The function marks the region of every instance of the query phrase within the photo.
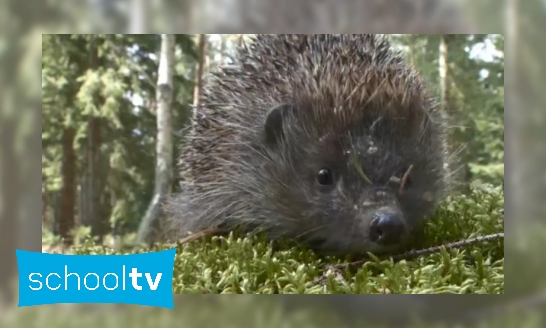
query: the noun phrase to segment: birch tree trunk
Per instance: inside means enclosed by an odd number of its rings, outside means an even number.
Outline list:
[[[459,115],[459,113],[455,111],[453,98],[450,95],[449,81],[450,77],[449,66],[449,50],[450,44],[453,44],[453,36],[449,35],[442,35],[440,39],[438,60],[439,64],[440,105],[440,111],[449,115]],[[458,159],[453,159],[458,162],[455,165],[454,171],[457,172],[456,177],[452,177],[453,181],[457,181],[453,187],[457,190],[464,193],[469,191],[468,186],[469,186],[468,182],[470,178],[470,174],[466,159],[462,158]],[[457,130],[449,134],[449,139],[450,151],[459,154],[459,156],[466,156],[466,153],[459,149],[460,140],[464,140],[464,137],[459,136]],[[457,160],[462,160],[464,164],[463,169],[459,171],[457,168],[460,164]],[[458,184],[460,180],[463,184]]]
[[[409,37],[409,44],[410,62],[412,66],[412,67],[416,68],[415,55],[415,36],[414,34],[410,34]]]
[[[441,36],[439,50],[439,73],[440,95],[440,109],[442,112],[446,112],[447,87],[448,61],[447,56],[448,58],[448,50],[446,41],[445,36]]]
[[[156,151],[155,188],[153,197],[145,215],[140,224],[137,235],[137,242],[142,243],[147,242],[150,232],[152,224],[159,216],[163,200],[167,196],[170,191],[172,176],[172,160],[173,156],[171,106],[173,89],[174,49],[174,35],[161,34],[161,48],[159,62],[156,101],[157,99],[157,112],[156,116],[157,124]]]

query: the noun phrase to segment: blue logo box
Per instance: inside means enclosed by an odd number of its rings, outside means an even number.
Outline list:
[[[169,308],[174,308],[172,286],[172,281],[176,248],[168,250],[141,254],[119,255],[81,255],[49,254],[16,250],[19,273],[19,307],[61,303],[118,303]]]

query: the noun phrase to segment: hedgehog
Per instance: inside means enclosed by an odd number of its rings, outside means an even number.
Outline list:
[[[221,67],[207,77],[191,122],[191,127],[181,147],[180,168],[180,191],[169,198],[165,208],[174,224],[172,228],[180,236],[212,229],[250,233],[262,232],[271,240],[286,238],[302,243],[320,253],[340,254],[393,251],[406,244],[446,194],[449,184],[445,115],[438,108],[435,98],[415,69],[406,63],[402,53],[392,48],[387,36],[370,34],[349,35],[257,35],[247,44],[239,45],[233,64]]]

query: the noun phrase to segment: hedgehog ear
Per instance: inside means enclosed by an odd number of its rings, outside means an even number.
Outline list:
[[[279,142],[283,135],[283,128],[284,122],[287,116],[292,109],[293,108],[292,104],[287,103],[283,103],[272,108],[267,114],[264,128],[265,128],[265,139],[267,146],[274,146]]]

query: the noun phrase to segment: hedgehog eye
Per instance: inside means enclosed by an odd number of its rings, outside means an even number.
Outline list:
[[[320,185],[331,185],[333,182],[333,176],[331,170],[328,169],[328,168],[324,168],[319,171],[317,176],[317,180]]]

